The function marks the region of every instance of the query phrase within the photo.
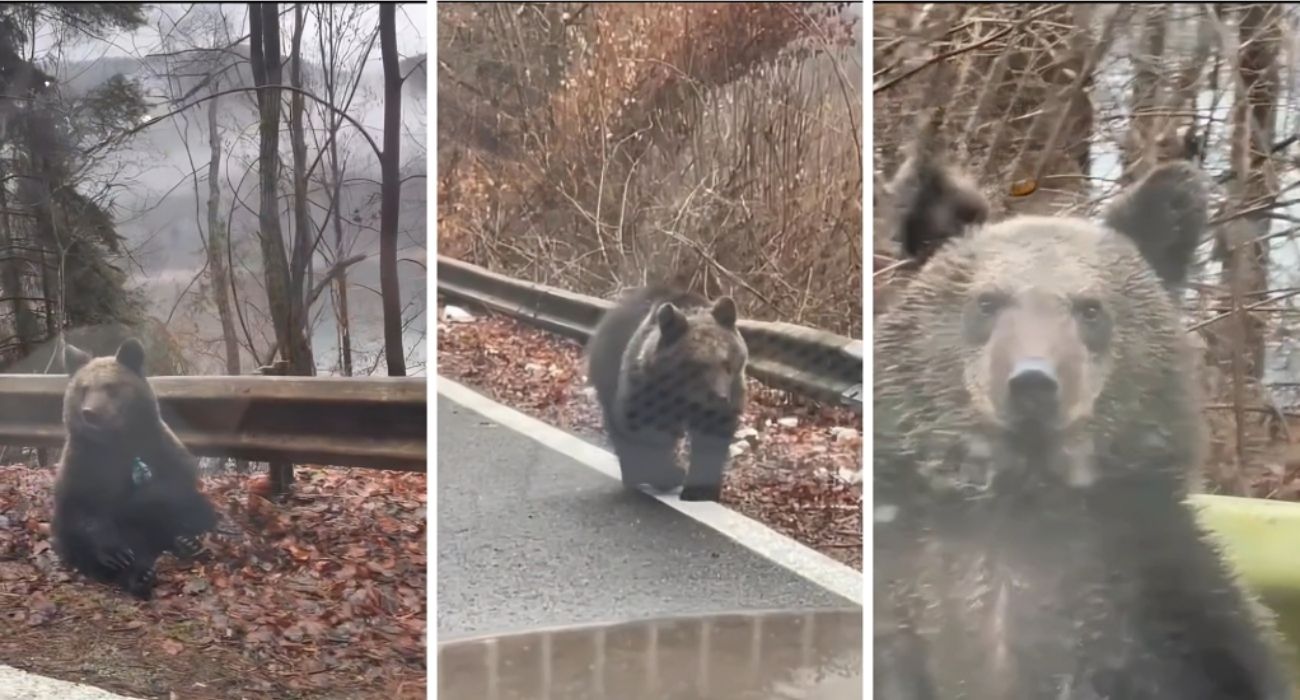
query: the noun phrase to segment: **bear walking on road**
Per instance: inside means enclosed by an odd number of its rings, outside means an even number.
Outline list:
[[[93,579],[114,584],[144,600],[152,596],[155,560],[164,552],[191,557],[200,549],[196,538],[214,529],[219,516],[200,490],[196,460],[161,419],[158,402],[144,374],[144,350],[137,340],[127,339],[112,357],[95,358],[73,346],[65,345],[64,364],[71,377],[64,396],[63,417],[67,435],[55,486],[52,528],[56,550],[67,565]]]
[[[624,484],[632,489],[643,483],[664,492],[683,485],[680,498],[687,501],[718,500],[732,441],[745,405],[744,372],[749,353],[737,326],[737,307],[730,297],[722,297],[711,304],[701,296],[664,287],[646,287],[633,290],[603,316],[588,345],[588,374],[603,411],[604,425],[618,457]],[[675,465],[675,447],[686,432],[690,438],[690,470],[684,475]]]
[[[931,254],[874,332],[875,689],[879,698],[1238,700],[1292,698],[1292,681],[1268,613],[1243,589],[1186,500],[1202,462],[1205,428],[1192,350],[1175,303],[1207,226],[1206,195],[1200,173],[1187,162],[1163,165],[1118,199],[1101,224],[1079,218],[1023,216],[972,228],[946,241],[942,231],[904,230],[924,238]],[[912,192],[908,207],[947,207],[946,190]],[[946,218],[912,212],[912,223]]]

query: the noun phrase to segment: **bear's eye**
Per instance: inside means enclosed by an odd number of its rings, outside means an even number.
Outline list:
[[[981,315],[988,316],[995,316],[1006,305],[1006,297],[996,293],[982,293],[977,297],[976,304]]]
[[[1103,309],[1101,302],[1094,299],[1082,299],[1075,303],[1075,309],[1078,316],[1083,320],[1087,322],[1094,322],[1098,320],[1102,317]]]

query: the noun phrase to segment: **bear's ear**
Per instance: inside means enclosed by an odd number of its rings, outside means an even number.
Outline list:
[[[917,265],[922,265],[941,247],[951,239],[963,236],[970,227],[983,223],[989,215],[989,204],[976,187],[961,174],[945,167],[930,155],[923,153],[909,158],[894,177],[890,189],[896,199],[897,226],[894,236],[903,253]]]
[[[665,302],[658,308],[657,318],[662,344],[669,344],[685,336],[689,326],[689,322],[684,313],[670,302]]]
[[[142,376],[144,373],[144,350],[140,342],[134,338],[127,338],[119,347],[116,354],[116,361]]]
[[[723,327],[729,329],[734,329],[736,325],[738,316],[736,304],[731,297],[725,296],[718,299],[713,305],[711,313],[716,322]]]
[[[1195,251],[1208,227],[1207,191],[1201,174],[1190,162],[1178,161],[1159,166],[1128,191],[1121,194],[1105,214],[1105,224],[1134,241],[1147,262],[1170,291],[1177,291],[1186,280],[1193,264]]]
[[[83,351],[71,344],[65,342],[63,354],[63,359],[65,370],[68,375],[73,375],[82,367],[91,361],[92,355]]]

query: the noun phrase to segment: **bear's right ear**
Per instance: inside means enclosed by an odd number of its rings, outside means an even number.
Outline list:
[[[91,361],[92,356],[69,343],[65,343],[63,354],[63,359],[65,370],[68,375],[73,375],[82,367]]]
[[[665,302],[658,308],[657,319],[662,343],[669,344],[685,336],[690,323],[683,312],[670,302]]]
[[[134,338],[127,338],[119,347],[116,354],[116,361],[142,376],[144,373],[144,350],[140,342]]]
[[[729,329],[734,329],[737,323],[738,313],[736,304],[731,297],[724,296],[718,299],[712,307],[711,314],[717,323],[723,327]]]
[[[1208,214],[1206,186],[1200,172],[1190,162],[1176,161],[1158,167],[1130,190],[1121,194],[1105,214],[1105,222],[1109,227],[1130,238],[1170,292],[1178,291],[1186,280],[1193,264],[1195,251],[1208,228]]]
[[[943,166],[933,156],[924,153],[910,157],[901,167],[889,187],[897,200],[896,210],[898,221],[894,236],[903,253],[917,265],[922,265],[941,247],[950,240],[964,235],[970,227],[983,223],[989,215],[989,204],[977,188],[962,175]]]

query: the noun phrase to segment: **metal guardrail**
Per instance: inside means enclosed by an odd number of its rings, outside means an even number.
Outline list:
[[[821,400],[846,406],[860,413],[862,409],[864,348],[862,341],[815,329],[784,323],[742,320],[739,327],[750,350],[749,374],[765,384]],[[437,263],[439,293],[455,299],[487,307],[548,331],[584,342],[591,334],[604,312],[613,306],[612,302],[494,273],[481,267],[439,255]]]
[[[427,472],[427,383],[423,377],[364,378],[221,376],[151,377],[150,382],[160,402],[164,418],[191,452],[202,456],[384,469],[413,472]],[[64,437],[61,410],[67,376],[0,374],[0,445],[42,447],[62,445]]]

